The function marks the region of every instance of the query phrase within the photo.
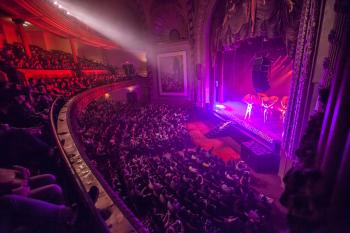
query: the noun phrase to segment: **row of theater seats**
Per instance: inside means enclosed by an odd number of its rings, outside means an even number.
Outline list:
[[[68,98],[90,88],[122,80],[113,75],[100,75],[45,79],[31,79],[24,83],[10,83],[5,72],[1,72],[0,83],[0,146],[1,150],[0,163],[0,232],[101,232],[94,230],[94,219],[88,219],[89,213],[84,209],[76,189],[67,174],[65,167],[52,137],[49,119],[49,110],[55,98],[60,97]],[[92,190],[91,194],[92,200],[96,200],[97,190]]]
[[[4,62],[17,68],[28,69],[55,70],[62,70],[68,69],[73,70],[77,68],[81,69],[98,70],[109,70],[113,67],[100,63],[96,62],[83,58],[78,57],[78,64],[74,63],[72,54],[57,50],[48,51],[41,48],[37,46],[31,45],[30,47],[31,53],[31,57],[27,56],[22,45],[20,44],[5,44],[0,53],[0,62]]]
[[[255,191],[250,184],[250,173],[244,161],[230,161],[226,162],[193,144],[186,125],[191,116],[192,108],[174,107],[163,105],[133,105],[116,103],[110,100],[91,103],[79,118],[79,134],[85,150],[92,163],[100,172],[112,188],[121,195],[125,202],[148,228],[152,232],[165,232],[169,233],[194,232],[212,233],[227,232],[274,232],[273,228],[271,199]]]

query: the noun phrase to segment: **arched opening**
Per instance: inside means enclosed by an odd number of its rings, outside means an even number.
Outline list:
[[[224,110],[218,109],[221,113],[243,121],[253,128],[264,133],[269,138],[278,141],[282,140],[284,124],[291,85],[292,75],[292,66],[295,52],[302,1],[296,1],[290,6],[287,1],[218,1],[214,7],[211,24],[209,41],[210,51],[211,94],[214,103],[228,106]]]

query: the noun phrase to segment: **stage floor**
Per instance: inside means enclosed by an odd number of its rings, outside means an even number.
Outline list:
[[[263,118],[263,113],[262,109],[257,109],[259,108],[253,107],[253,108],[250,120],[244,120],[247,105],[242,102],[234,102],[230,101],[221,104],[224,108],[215,107],[214,111],[224,118],[228,120],[232,120],[240,122],[255,131],[259,131],[263,134],[274,140],[281,141],[283,133],[283,122],[277,112],[274,113],[268,122],[264,123]]]

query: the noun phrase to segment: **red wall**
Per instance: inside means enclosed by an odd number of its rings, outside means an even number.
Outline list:
[[[44,32],[43,35],[43,37],[47,47],[47,50],[58,50],[63,51],[68,53],[72,53],[70,43],[68,39],[60,37],[48,32]]]
[[[40,47],[44,49],[47,49],[46,44],[46,42],[44,38],[44,33],[41,31],[37,31],[29,30],[31,31],[27,31],[28,39],[29,37],[29,42],[31,45],[35,45]]]
[[[88,45],[86,45],[79,43],[78,48],[78,55],[81,57],[85,58],[102,63],[106,63],[104,55],[104,52],[102,48],[93,47]]]

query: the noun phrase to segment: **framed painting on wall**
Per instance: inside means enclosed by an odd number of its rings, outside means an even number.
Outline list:
[[[179,96],[187,96],[187,68],[186,51],[177,52],[158,54],[157,59],[158,76],[158,80],[160,95]]]

